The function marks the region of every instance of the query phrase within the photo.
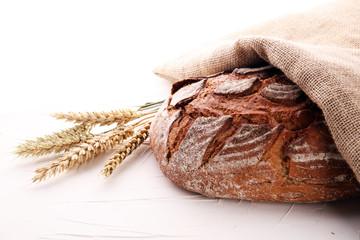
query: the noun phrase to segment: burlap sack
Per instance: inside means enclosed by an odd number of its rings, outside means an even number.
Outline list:
[[[358,181],[360,181],[360,0],[341,0],[307,13],[283,17],[259,26],[248,29],[230,36],[212,44],[168,62],[154,70],[155,74],[170,80],[175,81],[194,76],[204,76],[225,70],[243,67],[251,67],[264,65],[265,61],[282,70],[289,78],[300,86],[303,90],[323,111],[327,123],[339,150],[357,176]]]

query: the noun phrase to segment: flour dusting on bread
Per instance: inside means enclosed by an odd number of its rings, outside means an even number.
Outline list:
[[[162,171],[167,178],[180,187],[212,197],[243,199],[264,201],[307,202],[331,201],[360,195],[360,186],[350,168],[337,149],[327,127],[321,110],[304,94],[302,90],[277,69],[268,66],[261,68],[244,68],[211,76],[186,79],[174,84],[171,98],[160,111],[152,124],[150,134],[150,144]]]

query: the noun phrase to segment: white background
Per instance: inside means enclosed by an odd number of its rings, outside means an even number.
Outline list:
[[[0,2],[0,225],[0,239],[119,239],[123,238],[180,239],[359,239],[360,221],[360,199],[328,203],[307,204],[271,203],[218,199],[210,199],[179,189],[163,177],[148,146],[142,146],[118,168],[107,182],[99,174],[109,155],[105,153],[77,170],[63,174],[44,183],[32,184],[33,171],[56,157],[30,158],[19,159],[11,153],[19,143],[70,126],[68,123],[52,119],[48,114],[61,111],[103,111],[141,104],[148,101],[164,98],[169,92],[171,84],[153,74],[152,69],[159,64],[206,42],[278,16],[305,11],[330,0],[290,1],[286,0],[220,1],[70,1],[4,1]]]

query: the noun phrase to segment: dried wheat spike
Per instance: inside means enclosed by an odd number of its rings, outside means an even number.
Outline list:
[[[46,180],[47,178],[55,175],[64,171],[80,165],[85,162],[93,158],[97,155],[113,147],[123,141],[135,133],[132,127],[123,128],[117,127],[112,130],[106,133],[99,134],[79,144],[72,148],[61,157],[49,164],[36,170],[36,174],[34,178],[33,177],[33,182]]]
[[[150,122],[149,122],[138,131],[135,134],[135,135],[130,138],[125,142],[122,144],[121,148],[117,150],[114,154],[109,160],[107,164],[106,164],[101,172],[101,174],[105,176],[107,178],[111,175],[116,167],[129,155],[138,147],[145,141],[149,134]]]
[[[65,113],[56,113],[51,115],[58,119],[62,119],[73,122],[78,123],[85,123],[94,125],[99,124],[102,126],[105,125],[109,125],[114,123],[118,123],[118,125],[123,124],[140,117],[144,116],[146,114],[139,112],[135,112],[129,109],[121,109],[116,111],[104,112],[91,112],[77,113],[73,112]]]
[[[74,127],[54,133],[50,135],[46,135],[35,140],[29,140],[25,141],[25,143],[18,146],[15,152],[18,156],[41,156],[47,154],[53,153],[57,153],[68,150],[75,145],[93,136],[90,132],[90,127],[83,124],[81,124]]]

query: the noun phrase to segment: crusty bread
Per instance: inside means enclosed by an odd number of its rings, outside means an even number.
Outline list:
[[[161,108],[150,129],[150,141],[152,149],[164,175],[180,187],[212,197],[230,198],[265,201],[304,202],[330,201],[352,197],[360,194],[360,187],[353,173],[338,151],[332,139],[321,111],[307,96],[280,71],[270,67],[236,69],[231,72],[224,72],[212,76],[187,79],[174,84],[169,98]]]

